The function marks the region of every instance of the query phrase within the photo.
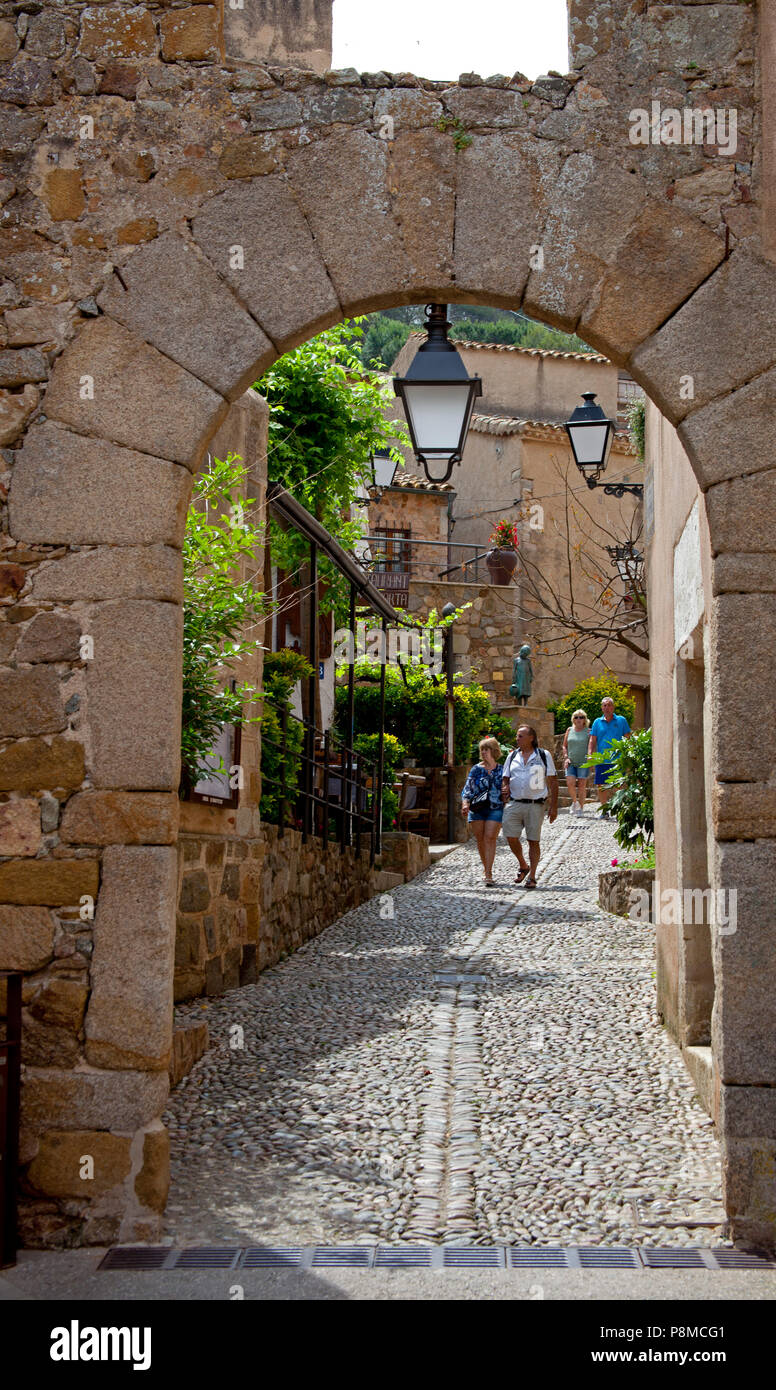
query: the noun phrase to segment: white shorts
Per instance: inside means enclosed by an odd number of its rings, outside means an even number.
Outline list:
[[[521,832],[525,828],[526,838],[530,841],[539,841],[541,829],[547,808],[547,799],[528,803],[514,801],[510,801],[505,805],[502,822],[502,827],[506,838],[520,838]]]

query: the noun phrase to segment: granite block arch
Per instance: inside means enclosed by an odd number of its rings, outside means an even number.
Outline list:
[[[715,560],[749,557],[715,598],[711,678],[715,710],[711,773],[722,797],[726,783],[749,782],[766,799],[774,794],[751,758],[762,724],[775,725],[776,598],[771,578],[776,518],[773,418],[776,401],[776,267],[764,253],[757,220],[756,39],[751,6],[728,7],[704,50],[696,6],[669,6],[685,24],[670,55],[649,14],[626,4],[628,24],[607,33],[603,52],[582,53],[569,77],[531,83],[521,76],[445,85],[405,76],[324,74],[218,61],[210,51],[159,54],[156,11],[127,12],[135,46],[122,52],[116,5],[74,15],[53,60],[20,50],[9,66],[31,100],[2,112],[2,141],[17,190],[0,236],[6,258],[5,443],[8,526],[0,582],[6,596],[0,787],[16,796],[118,798],[143,829],[123,840],[71,845],[48,831],[35,857],[10,856],[0,863],[0,966],[40,973],[53,961],[53,911],[95,897],[95,951],[76,972],[84,990],[71,1066],[29,1066],[25,1081],[24,1177],[38,1243],[146,1239],[159,1229],[165,1139],[161,1122],[171,1039],[175,832],[180,710],[180,546],[192,475],[230,406],[277,356],[344,317],[390,305],[428,301],[488,303],[517,309],[571,331],[630,371],[679,431],[706,500]],[[776,836],[731,841],[719,833],[713,886],[738,889],[739,931],[716,942],[714,1047],[728,1214],[733,1236],[766,1245],[776,1242],[776,912],[772,892]],[[740,109],[742,172],[730,171],[717,150],[631,144],[628,112],[649,103],[668,66],[680,95],[693,99],[688,54],[701,54],[707,79]],[[59,1182],[56,1153],[71,1132],[93,1136],[113,1180],[95,1204]],[[63,623],[62,645],[45,662],[14,662],[14,628],[33,622],[41,606]],[[94,659],[73,659],[63,627],[72,617],[94,640]],[[451,122],[470,136],[459,149]]]

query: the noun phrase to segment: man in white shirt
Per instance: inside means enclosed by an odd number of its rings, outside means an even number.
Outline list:
[[[521,883],[528,874],[526,888],[536,888],[536,871],[540,857],[540,834],[545,812],[551,824],[556,819],[558,800],[558,777],[550,751],[539,748],[536,732],[531,726],[523,725],[516,732],[517,749],[509,755],[504,764],[502,783],[502,797],[504,804],[502,826],[511,850],[519,860],[520,872],[514,882]],[[529,866],[525,861],[522,848],[521,833],[524,828],[528,842]]]

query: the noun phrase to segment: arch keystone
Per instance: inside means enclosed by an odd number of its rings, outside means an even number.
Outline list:
[[[388,153],[385,142],[360,129],[341,136],[333,136],[294,152],[288,163],[289,176],[316,240],[346,316],[369,311],[393,303],[412,302],[413,280],[410,263],[403,246],[400,229],[392,212],[388,186]]]
[[[520,133],[507,133],[475,137],[473,144],[459,155],[455,237],[455,276],[457,286],[481,303],[486,301],[507,307],[518,307],[529,277],[532,247],[539,245],[546,218],[546,205],[561,168],[561,152]],[[483,197],[485,188],[490,190],[491,197]]]

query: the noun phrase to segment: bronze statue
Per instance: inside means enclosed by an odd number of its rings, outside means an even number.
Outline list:
[[[510,687],[510,694],[516,697],[518,704],[526,705],[531,695],[533,676],[533,671],[530,656],[530,648],[529,644],[522,644],[513,665],[512,683]]]

